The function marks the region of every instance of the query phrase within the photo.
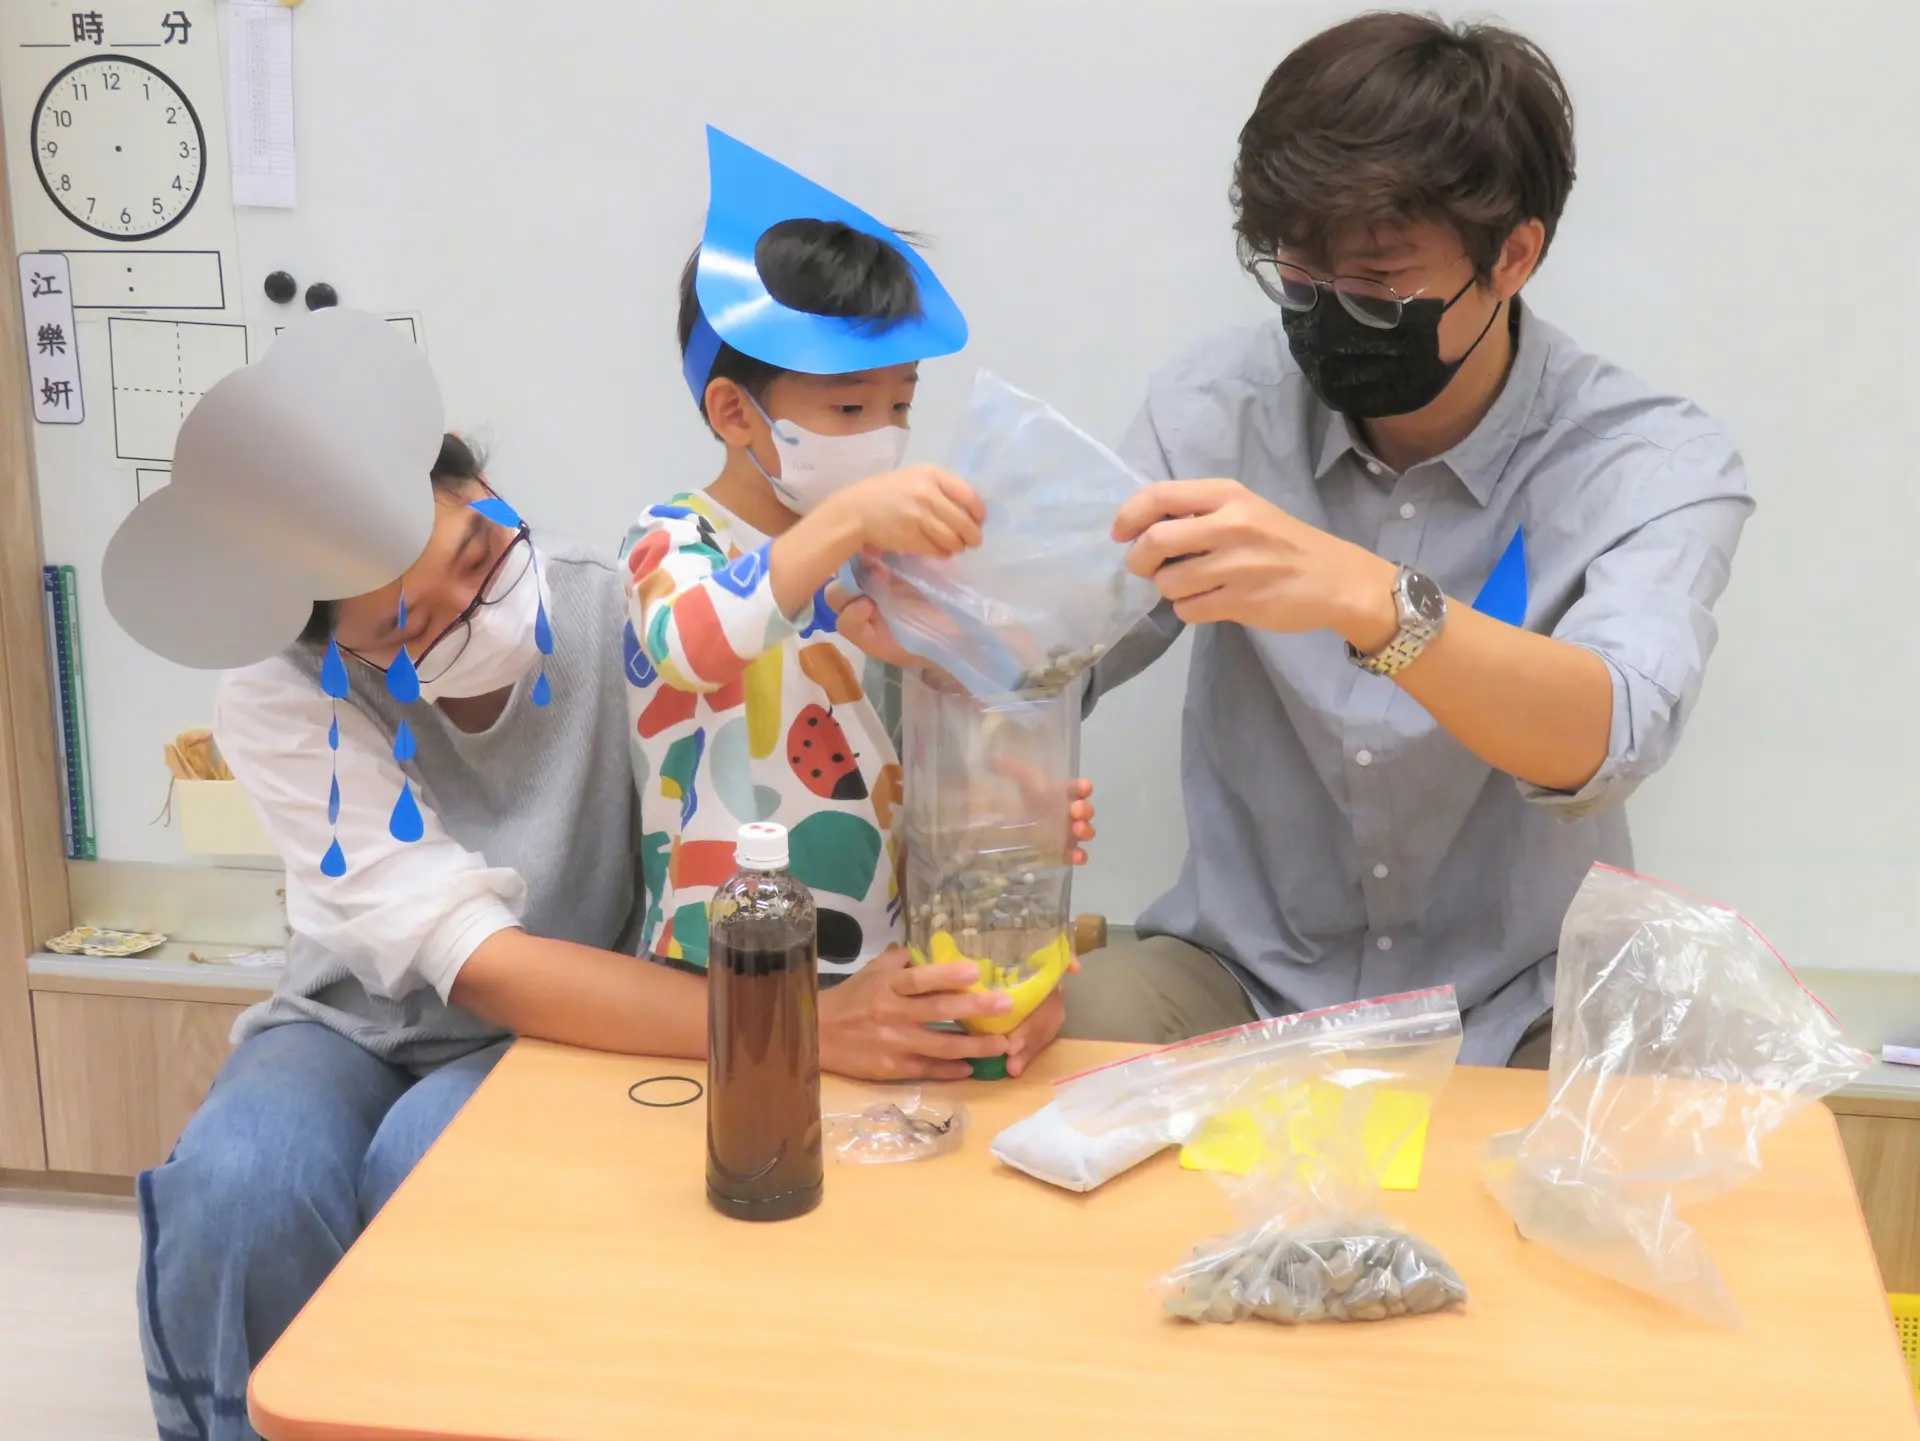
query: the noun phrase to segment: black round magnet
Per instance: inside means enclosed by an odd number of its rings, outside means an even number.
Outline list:
[[[314,311],[338,305],[339,299],[336,290],[331,284],[324,282],[317,282],[309,286],[305,294],[305,302],[308,309]]]
[[[286,304],[292,301],[298,292],[297,283],[291,274],[283,270],[277,270],[267,276],[264,283],[264,290],[269,299],[278,304]]]

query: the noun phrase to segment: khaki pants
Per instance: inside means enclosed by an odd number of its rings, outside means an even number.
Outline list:
[[[1174,937],[1155,937],[1098,949],[1083,957],[1081,972],[1064,983],[1066,1014],[1062,1037],[1163,1045],[1246,1023],[1259,1017],[1235,976],[1209,952]],[[1508,1063],[1513,1068],[1545,1070],[1548,1066],[1552,1018],[1549,1012],[1527,1030]]]
[[[1544,1071],[1550,1068],[1550,1048],[1553,1016],[1551,1010],[1532,1024],[1521,1039],[1507,1064],[1509,1068]]]
[[[1173,937],[1156,937],[1100,948],[1083,958],[1081,972],[1064,983],[1066,1018],[1062,1035],[1070,1038],[1162,1045],[1253,1021],[1258,1016],[1234,975],[1207,951]]]

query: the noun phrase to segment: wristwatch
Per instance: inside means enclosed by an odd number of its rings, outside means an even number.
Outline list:
[[[1348,645],[1349,659],[1359,667],[1375,675],[1391,677],[1413,662],[1442,630],[1447,612],[1446,596],[1428,576],[1402,564],[1397,575],[1393,591],[1399,625],[1399,631],[1383,649],[1369,656]]]

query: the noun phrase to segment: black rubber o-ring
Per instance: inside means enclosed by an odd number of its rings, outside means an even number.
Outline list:
[[[636,1103],[651,1108],[676,1108],[691,1104],[701,1099],[704,1094],[704,1087],[701,1082],[691,1077],[672,1075],[660,1075],[637,1081],[629,1089],[629,1098]],[[647,1100],[636,1094],[641,1088],[656,1085],[661,1083],[677,1083],[692,1087],[692,1093],[682,1099],[666,1101]]]

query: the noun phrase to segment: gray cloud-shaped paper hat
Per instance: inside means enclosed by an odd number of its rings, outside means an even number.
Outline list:
[[[376,317],[336,308],[317,313],[287,330],[259,361],[221,379],[197,403],[178,431],[171,483],[138,505],[109,543],[102,572],[107,605],[119,624],[146,648],[189,667],[225,670],[272,656],[297,638],[316,603],[364,594],[390,584],[418,558],[431,536],[435,511],[427,477],[437,456],[444,427],[443,399],[424,356],[410,340]]]

